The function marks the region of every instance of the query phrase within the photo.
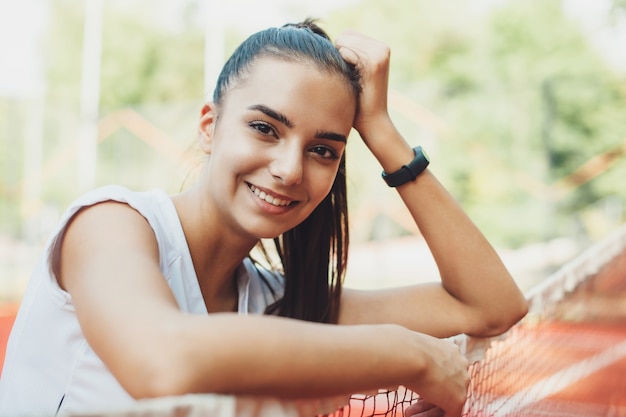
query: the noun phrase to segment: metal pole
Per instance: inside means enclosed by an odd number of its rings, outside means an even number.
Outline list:
[[[23,226],[22,235],[27,242],[36,242],[40,237],[41,227],[40,220],[40,216],[34,216],[40,211],[41,205],[42,183],[43,149],[44,123],[44,107],[43,92],[29,101],[29,121],[26,125],[24,133],[25,156],[24,159],[24,180],[22,192],[22,204],[21,213]]]
[[[91,188],[95,185],[97,161],[97,143],[98,135],[97,126],[99,114],[100,80],[100,73],[102,49],[102,22],[103,0],[85,0],[85,14],[82,61],[80,108],[80,124],[79,128],[77,172],[79,190],[85,190]]]
[[[211,0],[204,2],[205,12],[205,40],[204,81],[205,99],[208,101],[212,100],[212,93],[224,60],[224,42],[224,18],[219,0]]]

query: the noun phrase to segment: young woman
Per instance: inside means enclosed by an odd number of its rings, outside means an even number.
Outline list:
[[[207,156],[196,183],[189,190],[170,197],[161,191],[135,192],[115,186],[98,189],[80,198],[68,209],[29,285],[11,336],[0,386],[0,415],[53,415],[59,412],[83,412],[125,406],[135,399],[192,393],[219,393],[297,398],[334,396],[399,385],[417,392],[425,400],[413,412],[460,414],[468,385],[467,362],[451,342],[439,339],[461,333],[486,337],[505,331],[526,313],[526,302],[495,251],[427,168],[428,162],[420,148],[412,149],[395,128],[387,113],[387,88],[390,51],[386,45],[357,33],[345,32],[332,44],[320,28],[308,21],[255,33],[234,52],[220,75],[212,102],[203,106],[198,132],[200,147]],[[441,273],[441,283],[380,291],[342,290],[348,247],[344,150],[353,127],[383,167],[385,180],[397,189],[428,243]],[[273,238],[282,264],[276,270],[264,269],[248,255],[263,238]]]

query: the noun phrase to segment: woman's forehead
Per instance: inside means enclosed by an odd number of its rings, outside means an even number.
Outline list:
[[[247,100],[252,104],[261,104],[273,106],[290,107],[301,102],[319,105],[327,105],[333,107],[356,107],[356,98],[350,85],[342,75],[319,67],[311,62],[304,61],[299,62],[269,57],[263,57],[255,61],[241,78],[233,81],[231,87],[224,97],[225,104],[235,101],[241,103]]]

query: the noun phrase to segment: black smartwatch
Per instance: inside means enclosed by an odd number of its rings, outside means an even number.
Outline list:
[[[404,165],[398,170],[392,173],[388,174],[383,171],[382,173],[382,177],[389,187],[398,187],[410,181],[414,181],[420,173],[421,173],[426,169],[430,162],[429,158],[421,146],[418,146],[413,149],[415,155],[414,159],[406,165]]]

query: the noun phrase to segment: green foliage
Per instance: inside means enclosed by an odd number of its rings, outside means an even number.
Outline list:
[[[144,0],[131,2],[104,1],[100,87],[101,92],[100,103],[103,113],[113,109],[149,102],[163,102],[177,100],[202,99],[204,94],[203,77],[204,38],[202,29],[193,23],[193,2],[189,4],[180,24],[184,30],[163,27],[150,12],[155,9],[150,2]],[[77,106],[80,95],[81,60],[84,23],[84,2],[80,0],[52,0],[50,27],[45,46],[50,100]]]
[[[578,24],[564,14],[559,0],[508,0],[483,9],[474,1],[364,0],[324,17],[321,22],[335,37],[347,26],[388,42],[392,48],[391,90],[405,101],[391,104],[392,115],[410,143],[425,145],[433,159],[431,166],[488,236],[499,245],[514,246],[572,232],[574,222],[584,224],[590,210],[597,211],[606,199],[619,208],[619,221],[624,219],[626,160],[622,154],[603,172],[576,187],[558,191],[555,185],[595,156],[623,148],[626,137],[626,77],[607,65]],[[155,4],[146,0],[106,0],[104,7],[100,110],[101,118],[129,107],[183,149],[192,142],[200,103],[203,99],[204,31],[198,16],[199,0],[180,2],[166,25]],[[49,0],[50,19],[42,44],[46,69],[44,160],[49,163],[75,149],[78,125],[84,9],[84,0]],[[174,159],[159,152],[125,128],[110,133],[99,147],[98,183],[121,182],[139,189],[165,182],[174,191],[181,175],[173,166]],[[25,150],[22,138],[29,117],[28,104],[0,98],[0,134],[1,201],[3,229],[19,234],[21,186]],[[352,211],[357,215],[374,202],[381,207],[402,204],[392,193],[388,193],[378,177],[379,166],[366,149],[350,144],[348,164]],[[45,174],[43,185],[45,203],[64,207],[76,194],[76,160],[70,158]],[[231,51],[244,35],[227,26],[225,51]],[[626,14],[625,1],[615,0],[607,26]],[[412,117],[413,105],[434,116],[429,119]],[[359,229],[357,235],[366,237],[372,234]]]
[[[149,13],[144,13],[151,8],[151,2],[143,1],[133,6],[118,10],[111,7],[107,11],[104,21],[104,34],[102,64],[102,87],[101,103],[104,108],[116,108],[127,105],[136,105],[148,102],[164,102],[178,100],[200,99],[204,96],[203,85],[203,70],[204,40],[202,30],[189,24],[185,30],[180,32],[161,28],[152,20]]]
[[[81,65],[81,54],[83,31],[84,2],[79,0],[51,0],[50,5],[50,14],[46,35],[43,39],[42,44],[43,55],[46,68],[46,81],[48,100],[56,105],[69,105],[77,110],[80,96],[80,87]]]
[[[382,3],[365,0],[359,4],[336,15],[332,23],[334,27],[349,26],[383,39],[392,47],[392,88],[435,113],[447,126],[447,132],[438,134],[433,156],[433,166],[479,225],[496,243],[512,246],[565,234],[574,229],[571,223],[583,211],[596,206],[596,201],[617,196],[623,200],[626,194],[622,181],[615,181],[615,172],[625,173],[626,158],[622,157],[604,173],[565,194],[557,194],[555,184],[595,156],[624,146],[626,140],[624,75],[615,72],[589,43],[588,38],[576,22],[565,16],[559,0],[511,0],[489,10],[478,10],[469,2],[448,1],[432,2],[407,0]],[[417,123],[402,131],[413,142],[425,140],[424,126]]]

